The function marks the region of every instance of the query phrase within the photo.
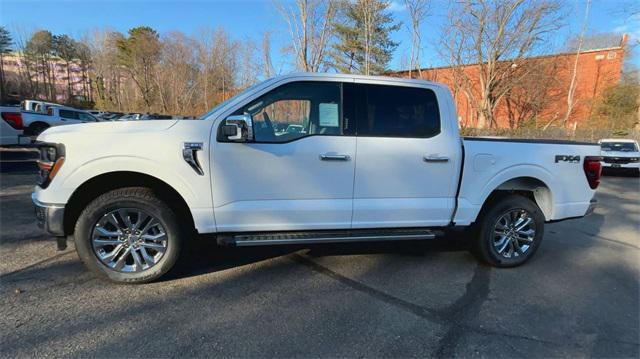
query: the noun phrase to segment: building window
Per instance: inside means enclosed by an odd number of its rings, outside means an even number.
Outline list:
[[[607,59],[615,59],[616,57],[616,52],[614,51],[609,51],[607,55]]]

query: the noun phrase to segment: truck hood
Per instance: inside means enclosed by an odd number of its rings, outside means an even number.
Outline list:
[[[179,120],[175,119],[169,120],[156,120],[134,121],[110,121],[87,123],[67,125],[52,127],[46,130],[43,134],[77,133],[77,132],[88,133],[121,133],[162,131],[170,128]]]

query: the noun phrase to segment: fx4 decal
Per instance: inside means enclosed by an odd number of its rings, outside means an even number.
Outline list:
[[[556,155],[555,158],[555,163],[561,162],[578,163],[580,162],[580,156],[564,155]]]

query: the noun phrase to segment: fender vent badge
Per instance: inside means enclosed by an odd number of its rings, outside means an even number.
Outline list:
[[[204,173],[197,159],[197,151],[201,151],[203,147],[203,143],[199,142],[186,142],[183,144],[183,148],[182,152],[184,160],[195,170],[197,174],[203,176]]]

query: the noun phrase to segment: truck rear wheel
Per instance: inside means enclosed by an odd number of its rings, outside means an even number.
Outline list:
[[[530,199],[520,195],[510,195],[496,200],[481,213],[477,228],[477,238],[475,242],[474,251],[477,257],[482,261],[492,266],[499,267],[514,267],[523,264],[533,256],[542,241],[544,232],[544,215],[538,206]]]
[[[36,122],[27,127],[28,128],[24,131],[26,135],[36,137],[50,127],[45,123],[40,122]]]
[[[74,236],[77,253],[87,267],[100,276],[119,283],[145,283],[157,279],[169,271],[177,261],[186,233],[183,226],[171,208],[153,193],[151,189],[140,187],[128,187],[114,190],[106,193],[93,200],[82,212],[76,224]]]

